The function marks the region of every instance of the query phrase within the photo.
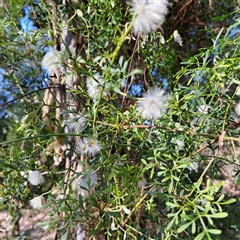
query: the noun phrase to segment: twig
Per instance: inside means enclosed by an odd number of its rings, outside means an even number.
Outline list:
[[[2,104],[0,104],[0,107],[2,107],[11,103],[25,97],[40,91],[45,90],[51,88],[55,89],[53,88],[58,88],[61,86],[55,86],[53,87],[48,87],[39,89],[25,94],[15,98],[9,101]]]
[[[219,145],[216,151],[207,166],[202,173],[197,182],[197,184],[201,181],[204,176],[212,164],[218,153],[221,149],[223,145],[223,138],[224,140],[225,131],[223,131],[219,137]],[[191,192],[187,195],[188,197],[191,196],[191,195],[194,191],[195,189],[193,188]]]
[[[135,206],[131,211],[125,220],[124,219],[123,226],[124,226],[128,221],[134,212],[141,204],[149,194],[147,192],[138,202]],[[149,192],[150,192],[156,187],[154,186],[150,188]]]
[[[140,35],[141,33],[139,32],[135,43],[131,58],[128,70],[128,74],[129,76],[132,66],[132,64],[136,49],[137,46],[139,42]],[[127,91],[128,85],[127,87],[128,83],[128,79],[127,77],[125,84],[124,93],[128,92]],[[125,100],[125,96],[124,94],[121,107],[121,111],[123,109],[123,105]]]

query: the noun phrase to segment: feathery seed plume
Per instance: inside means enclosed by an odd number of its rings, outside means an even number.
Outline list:
[[[29,201],[30,205],[35,209],[41,209],[43,205],[43,197],[41,196],[37,196],[39,197],[35,197]]]
[[[136,35],[140,32],[142,34],[147,34],[151,32],[153,30],[155,30],[164,22],[166,14],[168,13],[168,8],[167,10],[168,4],[169,6],[168,0],[140,0],[138,1],[134,0],[131,4],[132,8],[129,10],[136,14],[136,17],[133,26],[134,30],[134,34]]]
[[[240,96],[240,89],[239,86],[237,92],[236,90],[236,95],[239,96]]]
[[[158,88],[154,89],[152,89],[148,91],[149,92],[143,94],[144,99],[143,97],[142,99],[137,101],[137,108],[138,108],[140,112],[142,117],[145,119],[151,120],[156,119],[162,116],[166,111],[168,99],[168,98],[167,94],[166,96],[164,90],[162,90]]]
[[[90,157],[94,157],[101,149],[101,148],[97,140],[92,138],[93,139],[91,139],[84,137],[82,140],[78,141],[76,151],[77,149],[77,153],[81,154],[85,154],[89,156]]]
[[[110,227],[112,231],[116,231],[118,228],[116,226],[115,222],[112,222],[110,226]]]
[[[38,185],[43,184],[44,180],[43,176],[41,175],[43,174],[38,171],[29,171],[28,178],[29,182],[33,185]]]
[[[125,213],[125,214],[129,215],[131,211],[126,207],[124,205],[122,209]]]
[[[85,175],[80,179],[79,186],[79,194],[83,197],[88,197],[89,195],[89,193],[97,183],[98,181],[98,177],[96,172],[90,171],[89,172],[89,173]]]
[[[191,162],[188,168],[190,171],[191,172],[194,170],[196,173],[198,170],[199,166],[197,162]]]
[[[240,114],[240,103],[238,103],[235,107],[234,109],[236,114],[239,116]]]
[[[143,179],[137,182],[137,184],[138,188],[141,189],[145,187],[147,183],[147,182],[145,178],[141,178]]]
[[[87,88],[87,92],[90,98],[91,97],[93,99],[98,99],[102,90],[104,84],[104,80],[100,74],[98,73],[96,73],[92,76],[94,77],[87,77],[86,84]],[[103,95],[108,95],[108,92],[104,90]]]
[[[176,42],[181,46],[183,46],[183,42],[181,36],[178,32],[178,30],[175,30],[173,34],[174,40]]]
[[[183,143],[185,142],[179,139],[177,139],[176,142],[178,149],[181,150],[183,149],[185,144]]]
[[[209,110],[210,109],[212,108],[208,105],[202,104],[204,105],[199,105],[197,108],[200,113],[204,114],[208,114]]]
[[[51,50],[49,51],[45,54],[41,63],[42,66],[47,69],[48,73],[51,74],[54,72],[56,72],[58,70],[62,70],[63,68],[62,64],[61,63],[61,57],[60,52],[53,49],[49,49]]]
[[[82,113],[77,114],[71,113],[69,115],[69,119],[63,121],[63,125],[65,125],[65,133],[80,133],[85,124],[87,120],[87,115],[83,115]]]

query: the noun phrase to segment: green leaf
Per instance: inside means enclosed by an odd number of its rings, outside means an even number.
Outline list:
[[[224,218],[228,216],[228,213],[226,212],[222,212],[220,213],[216,213],[211,215],[207,215],[210,216],[212,218]]]
[[[157,176],[165,175],[166,172],[164,171],[159,171],[157,174]]]
[[[207,184],[207,188],[209,188],[211,183],[211,181],[208,177],[207,181],[206,186]]]
[[[184,231],[187,227],[191,225],[191,222],[189,222],[183,225],[177,229],[177,233],[180,233]]]
[[[75,222],[76,221],[80,222],[82,220],[83,216],[77,211],[76,210],[73,214],[73,218]]]
[[[207,229],[208,232],[212,234],[218,235],[221,234],[222,231],[218,229]]]
[[[121,68],[122,67],[124,58],[122,57],[124,56],[120,56],[119,60],[119,64]]]
[[[203,212],[204,212],[205,209],[201,206],[200,205],[196,205],[197,208]]]
[[[215,203],[218,208],[218,212],[222,212],[223,211],[221,206],[220,203],[217,202]],[[214,213],[213,211],[212,213]]]
[[[234,67],[234,70],[236,70],[240,69],[240,65],[238,65]],[[233,78],[233,80],[234,80],[234,79]]]
[[[166,176],[163,180],[162,178],[162,182],[165,182],[169,180],[170,178],[170,176]]]
[[[96,208],[101,209],[101,208],[97,201],[93,195],[91,195],[89,196],[90,204],[91,206],[95,206]]]
[[[58,221],[58,219],[53,220],[44,222],[38,222],[37,225],[39,227],[43,227],[49,225],[53,223],[57,223]]]
[[[67,227],[68,222],[64,225],[59,225],[61,226],[57,227],[57,231],[58,229],[59,231],[63,230],[67,228],[66,225]]]
[[[193,220],[193,217],[190,215],[188,215],[184,212],[186,211],[182,212],[183,213],[179,216],[183,219],[186,220],[191,220],[189,221]]]
[[[81,58],[81,59],[78,60],[79,63],[85,64],[87,62],[85,60]]]
[[[80,209],[84,209],[83,200],[82,195],[80,194],[78,195],[79,205]]]
[[[178,182],[179,181],[181,180],[176,176],[172,175],[174,176],[172,176],[174,180]]]
[[[150,175],[150,179],[152,179],[155,172],[154,170],[156,169],[153,167],[152,167]]]
[[[94,63],[99,61],[102,57],[103,56],[98,56],[94,58],[93,61]]]
[[[173,203],[169,202],[165,202],[167,203],[165,204],[171,208],[173,208],[177,207],[177,205]]]
[[[226,195],[222,194],[217,201],[218,202],[222,201],[225,196]]]
[[[196,238],[193,239],[195,240],[199,240],[203,239],[203,238],[205,234],[204,230],[203,233],[202,231],[199,235],[198,234]]]
[[[105,212],[105,218],[108,219],[110,218],[108,217],[113,217],[117,219],[118,218],[120,217],[120,213],[118,212]]]
[[[168,188],[168,192],[171,193],[173,188],[173,181],[171,181]]]
[[[171,220],[167,226],[167,230],[171,229],[173,225],[175,222],[176,221],[178,220],[178,215],[176,214],[174,218]]]
[[[237,201],[235,200],[237,199],[233,198],[231,199],[230,199],[226,201],[220,203],[218,204],[225,205],[232,204],[233,203]]]
[[[202,196],[208,200],[211,201],[213,201],[215,199],[211,196],[203,194]]]
[[[132,198],[131,198],[133,194],[134,189],[129,189],[128,195],[126,196],[123,202],[124,205],[127,205]]]
[[[240,81],[236,79],[232,79],[232,82],[238,84],[240,84]]]
[[[218,40],[220,37],[224,29],[225,28],[221,28],[221,29],[218,34],[214,42],[214,47],[218,46],[217,45]]]
[[[207,203],[206,203],[204,212],[207,213],[208,213],[209,209],[210,211],[211,204],[208,200]]]
[[[194,183],[194,187],[197,189],[199,189],[202,183],[202,179],[203,181],[202,177],[199,181]]]
[[[195,234],[196,230],[196,222],[194,221],[192,221],[192,227],[191,228],[192,234]]]
[[[170,213],[166,215],[168,216],[166,217],[170,218],[175,217],[175,215],[178,213]]]
[[[61,240],[67,240],[68,235],[68,231],[66,231],[66,232],[61,238]]]
[[[228,17],[230,15],[228,14],[226,15],[214,17],[211,19],[214,21],[221,21]]]
[[[207,218],[210,225],[213,225],[213,221],[209,215],[206,215]]]
[[[148,165],[145,159],[141,159],[141,160],[144,165]]]

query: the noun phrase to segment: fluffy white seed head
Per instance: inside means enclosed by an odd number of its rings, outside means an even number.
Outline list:
[[[194,170],[196,173],[198,170],[199,166],[197,162],[191,162],[188,168],[190,171],[191,172]]]
[[[199,112],[203,114],[208,114],[208,113],[211,108],[209,105],[202,104],[204,105],[200,105],[197,107],[198,111]]]
[[[185,144],[183,143],[185,142],[179,139],[177,139],[176,142],[178,149],[181,150],[183,149]]]
[[[145,178],[141,178],[143,179],[138,182],[137,183],[138,188],[141,189],[145,187],[147,183],[146,179]]]
[[[94,157],[101,149],[100,145],[96,139],[92,138],[92,139],[84,137],[83,139],[78,141],[76,151],[77,149],[77,153],[81,154],[85,154],[89,156],[90,157]]]
[[[79,194],[83,197],[87,197],[89,196],[89,192],[91,192],[98,181],[98,177],[96,172],[90,171],[87,174],[82,177],[81,178],[79,184]]]
[[[100,94],[102,90],[104,84],[104,80],[100,74],[96,73],[92,76],[94,77],[87,77],[86,84],[87,88],[87,92],[90,98],[97,100],[100,96]],[[104,90],[103,95],[108,95],[108,92]]]
[[[37,196],[39,197],[35,197],[29,201],[30,205],[35,209],[41,209],[43,205],[43,197],[41,196]]]
[[[60,52],[53,49],[49,49],[51,50],[45,54],[41,63],[42,66],[47,69],[48,73],[50,74],[54,73],[58,70],[62,71],[63,67],[61,63],[61,59]]]
[[[112,222],[110,226],[110,227],[112,231],[116,231],[118,228],[116,226],[115,222]]]
[[[203,124],[203,122],[206,126],[205,130],[209,130],[209,125],[210,127],[209,123],[210,119],[205,117],[208,116],[209,112],[209,111],[211,108],[211,106],[204,104],[202,105],[197,106],[197,114],[196,112],[197,117],[193,118],[191,122],[190,123],[191,127],[195,128],[195,127]]]
[[[234,109],[236,114],[239,116],[240,114],[240,103],[238,103],[235,107]]]
[[[77,114],[71,113],[69,115],[69,119],[67,119],[63,121],[63,125],[65,126],[65,133],[80,133],[86,122],[88,116],[81,113]]]
[[[38,171],[29,171],[28,178],[29,182],[33,185],[38,185],[43,184],[44,180],[43,176],[41,175],[43,174]]]
[[[236,95],[239,96],[240,96],[240,89],[239,86],[237,92],[236,90]]]
[[[147,92],[148,93],[143,94],[143,98],[137,102],[137,107],[140,112],[142,117],[145,119],[151,120],[159,118],[163,115],[166,111],[168,100],[168,95],[165,95],[165,91],[158,88],[155,89],[152,89]]]
[[[183,46],[183,42],[181,37],[177,30],[175,30],[173,34],[174,40],[176,42],[181,46]]]
[[[49,228],[49,225],[44,225],[46,226],[39,227],[45,231]]]
[[[203,199],[198,199],[197,198],[196,203],[203,206],[207,206],[206,205],[208,201],[206,198],[201,198]]]
[[[168,4],[169,6],[168,0],[140,0],[138,1],[134,0],[131,4],[132,8],[129,10],[136,14],[136,17],[133,26],[134,30],[134,34],[136,35],[140,32],[141,34],[145,34],[149,33],[153,30],[155,30],[164,22],[166,14],[168,13],[168,8],[167,10]]]
[[[122,209],[125,213],[125,214],[129,215],[131,211],[126,207],[124,205]]]

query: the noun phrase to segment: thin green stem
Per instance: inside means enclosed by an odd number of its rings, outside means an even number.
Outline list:
[[[150,128],[148,129],[160,129],[165,131],[169,131],[175,133],[180,133],[192,136],[201,136],[206,137],[212,139],[217,139],[220,137],[216,135],[207,134],[203,133],[199,133],[191,131],[187,131],[175,129],[170,129],[165,127],[157,126],[137,125],[123,125],[122,128],[125,129],[137,128],[139,129],[143,128],[144,129]],[[33,139],[38,138],[50,137],[59,136],[86,136],[82,134],[78,134],[54,133],[52,134],[48,134],[25,137],[3,142],[0,143],[0,147],[1,146],[21,141]],[[96,121],[96,123],[111,127],[112,128],[119,128],[119,126],[115,124],[111,124],[106,122]],[[238,138],[226,136],[222,137],[223,142],[225,140],[231,140],[233,141],[240,142],[240,139]]]
[[[196,213],[197,211],[198,218],[199,218],[201,223],[203,227],[203,231],[206,233],[208,240],[212,240],[212,239],[207,230],[207,228],[205,224],[203,219],[202,218],[202,217],[199,212],[197,208],[198,207],[195,207]]]
[[[38,138],[54,137],[61,136],[65,137],[68,136],[84,136],[81,134],[74,134],[58,133],[54,133],[52,134],[45,134],[32,136],[20,138],[16,139],[3,142],[0,143],[0,147],[1,146],[7,145],[12,143],[24,141]]]
[[[218,153],[218,150],[219,152],[220,148],[218,148],[215,153],[211,160],[210,161],[207,166],[202,173],[197,182],[197,184],[201,181],[204,176],[212,164],[215,158]],[[195,188],[193,188],[191,192],[187,195],[188,197],[192,195],[192,194],[195,190]]]
[[[108,68],[106,76],[104,77],[104,81],[103,86],[106,86],[105,85],[107,80],[110,73],[111,68],[114,63],[120,49],[126,38],[132,27],[134,22],[135,16],[134,16],[131,22],[128,27],[127,27],[125,31],[118,40],[117,45],[113,53],[112,54],[112,60],[111,60],[109,68]],[[104,87],[101,90],[100,95],[98,99],[98,101],[94,110],[95,112],[94,111],[93,129],[95,135],[97,134],[96,125],[98,110],[100,106],[100,104],[104,89]]]

